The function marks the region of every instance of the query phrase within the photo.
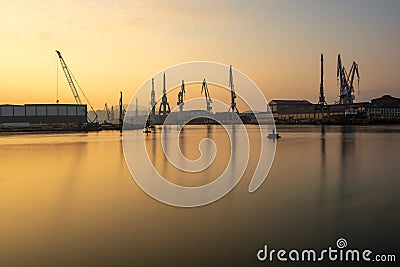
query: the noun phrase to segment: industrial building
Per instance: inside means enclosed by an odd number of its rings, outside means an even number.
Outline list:
[[[0,128],[13,127],[28,127],[36,125],[43,125],[72,124],[78,126],[87,122],[87,106],[82,104],[27,104],[23,105],[0,105]]]
[[[360,102],[351,104],[350,106],[345,104],[339,104],[325,105],[325,111],[323,112],[318,104],[313,104],[306,100],[273,100],[268,102],[275,120],[278,122],[290,122],[295,123],[321,121],[323,118],[332,122],[343,119],[345,117],[352,116],[356,116],[360,118],[379,117],[400,117],[400,98],[396,98],[389,95],[385,95],[379,98],[373,99],[370,102]]]
[[[367,107],[366,108],[366,115],[369,117],[400,117],[400,98],[396,98],[389,95],[385,95],[381,97],[374,99],[371,100],[371,104]]]
[[[310,120],[314,119],[314,113],[315,109],[313,104],[306,100],[273,100],[269,102],[269,103],[273,116],[276,121],[292,121],[294,120],[299,121]]]

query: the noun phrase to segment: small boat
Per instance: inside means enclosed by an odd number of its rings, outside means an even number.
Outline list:
[[[268,134],[267,138],[275,140],[276,139],[278,139],[282,137],[278,134],[274,132],[276,131],[274,129],[273,132],[269,134]]]
[[[143,133],[151,133],[151,126],[152,126],[149,120],[147,120],[144,128]]]

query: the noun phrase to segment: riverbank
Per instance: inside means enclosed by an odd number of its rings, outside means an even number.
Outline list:
[[[377,117],[365,118],[352,117],[348,118],[337,118],[333,120],[325,119],[327,120],[311,121],[290,120],[284,121],[275,120],[275,124],[280,125],[284,125],[289,124],[294,125],[298,124],[299,125],[316,125],[320,124],[331,125],[376,125],[389,124],[396,125],[400,124],[400,118],[393,117],[389,118]]]

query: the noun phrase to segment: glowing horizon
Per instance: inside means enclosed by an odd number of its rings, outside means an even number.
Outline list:
[[[58,61],[55,50],[59,50],[95,109],[102,109],[105,103],[117,105],[119,97],[119,91],[123,91],[126,104],[142,83],[156,73],[170,66],[189,61],[204,60],[230,64],[250,77],[263,91],[267,99],[306,99],[312,102],[317,102],[319,89],[319,57],[322,52],[325,58],[325,94],[329,104],[339,99],[336,83],[336,55],[340,53],[347,69],[354,59],[360,66],[360,95],[356,95],[356,101],[366,101],[387,94],[400,97],[400,76],[396,74],[400,64],[400,53],[396,52],[400,42],[399,2],[345,1],[341,2],[321,1],[317,3],[310,1],[252,1],[200,1],[185,3],[177,1],[159,1],[42,1],[38,4],[27,1],[16,1],[4,3],[0,13],[0,21],[3,27],[0,31],[3,38],[0,51],[1,63],[0,104],[56,103],[57,65],[59,97],[60,103],[74,103],[74,99]],[[162,90],[158,85],[155,90]]]

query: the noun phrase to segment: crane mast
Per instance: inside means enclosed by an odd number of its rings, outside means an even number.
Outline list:
[[[78,93],[75,85],[73,81],[71,73],[62,56],[60,51],[56,50],[56,52],[58,56],[64,73],[66,77],[68,83],[70,87],[74,97],[77,104],[82,104],[81,100]]]
[[[154,81],[154,78],[152,78],[152,82],[151,99],[151,103],[150,101],[151,109],[151,115],[153,121],[154,119],[156,114],[155,113],[155,107],[157,103],[155,99]]]
[[[122,91],[120,91],[119,108],[119,128],[120,126],[122,130],[124,115],[125,115],[125,111],[123,107],[123,95]]]
[[[107,119],[107,121],[111,121],[111,112],[108,107],[108,105],[109,104],[105,103],[104,109],[106,113]]]
[[[327,104],[325,99],[324,92],[324,73],[323,62],[324,60],[322,52],[321,55],[321,69],[320,86],[320,87],[319,105],[322,106],[323,106]]]
[[[204,91],[206,102],[207,110],[210,114],[211,112],[212,108],[211,104],[212,102],[212,100],[209,93],[208,87],[206,81],[206,79],[204,79],[202,84],[201,95],[203,92]]]
[[[186,93],[185,89],[184,80],[182,80],[181,89],[178,94],[178,99],[177,104],[179,107],[181,113],[183,111],[184,101],[184,94]]]
[[[163,92],[162,101],[159,108],[159,114],[161,117],[161,113],[162,114],[164,118],[170,113],[170,106],[167,98],[166,91],[166,83],[165,74],[164,72],[163,81]]]
[[[233,80],[232,65],[230,65],[230,71],[229,82],[229,86],[231,94],[231,105],[229,109],[229,111],[239,113],[239,112],[236,105],[236,94],[234,88]]]
[[[155,78],[152,78],[152,82],[151,97],[150,104],[151,110],[150,115],[147,120],[146,123],[147,126],[153,128],[155,123],[156,117],[156,105],[157,103],[155,99],[154,79]]]
[[[320,78],[320,88],[319,99],[318,103],[315,107],[314,119],[317,119],[316,115],[318,110],[322,113],[321,115],[322,122],[326,121],[325,120],[325,112],[328,116],[328,120],[330,116],[330,109],[328,105],[327,104],[324,93],[324,58],[322,52],[321,54],[320,61],[321,66]]]

